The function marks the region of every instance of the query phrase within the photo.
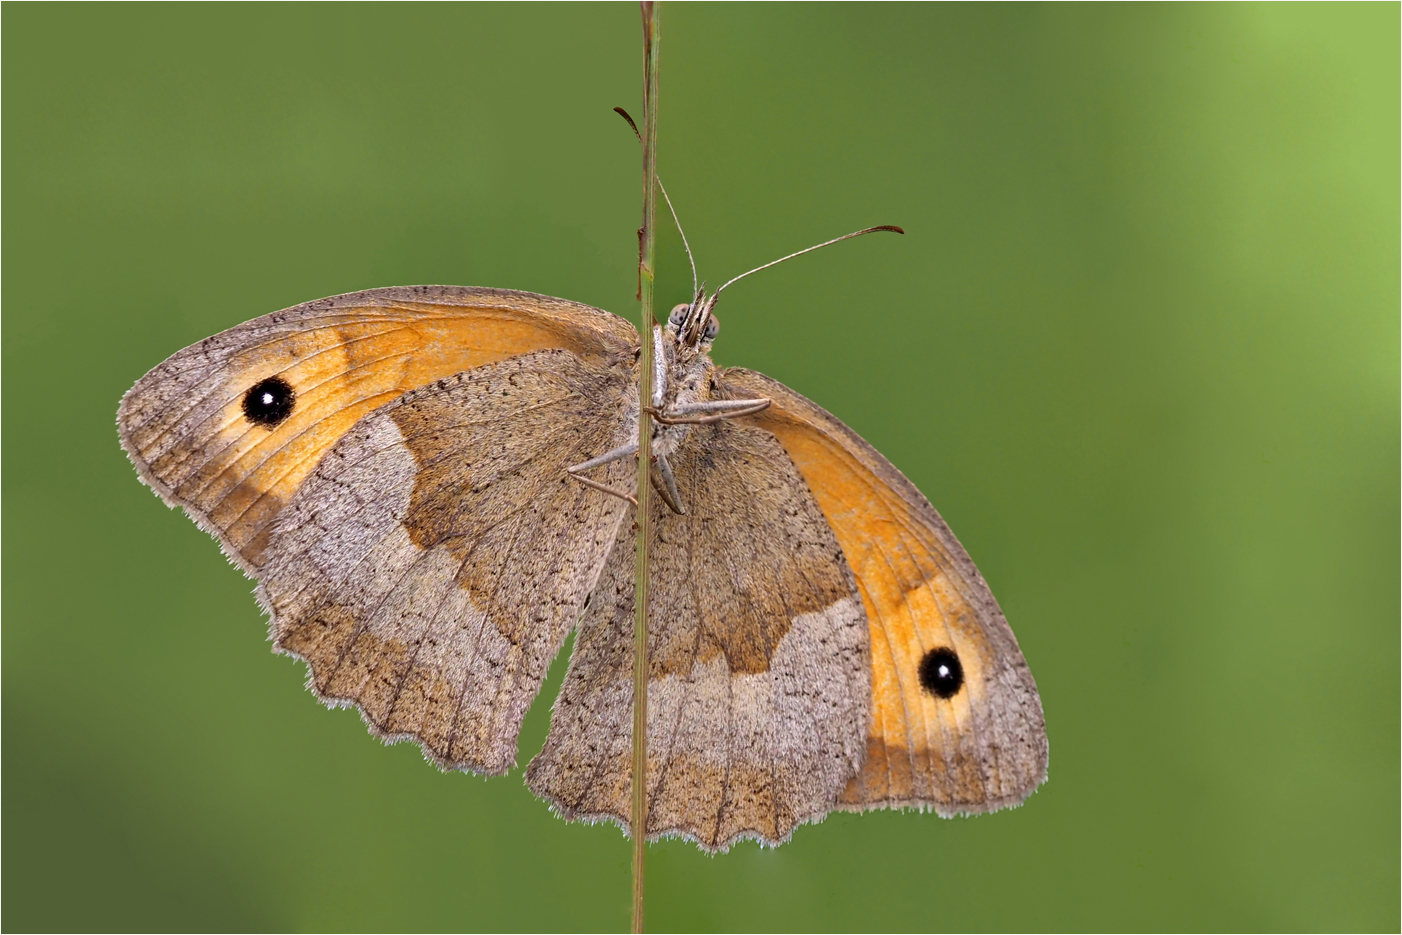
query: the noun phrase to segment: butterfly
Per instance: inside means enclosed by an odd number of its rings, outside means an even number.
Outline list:
[[[638,422],[645,407],[653,419],[648,682],[648,837],[682,836],[713,852],[748,837],[773,846],[832,811],[915,806],[954,816],[1019,804],[1046,778],[1047,746],[1040,695],[1013,634],[977,568],[933,507],[892,464],[833,415],[782,384],[749,369],[715,367],[708,354],[720,326],[703,288],[652,329],[655,381],[646,408],[639,396],[640,333],[628,321],[600,309],[524,291],[415,285],[332,296],[254,319],[179,351],[140,379],[119,404],[119,438],[144,483],[216,537],[230,561],[256,580],[275,650],[306,661],[308,688],[329,705],[355,705],[373,734],[389,742],[412,740],[442,769],[501,775],[515,765],[520,724],[556,654],[573,631],[575,644],[544,747],[524,771],[527,785],[566,818],[630,823],[635,482]]]

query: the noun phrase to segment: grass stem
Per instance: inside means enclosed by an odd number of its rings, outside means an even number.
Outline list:
[[[639,419],[636,526],[635,606],[631,831],[633,847],[632,880],[632,932],[642,933],[644,921],[644,873],[647,833],[647,749],[648,611],[651,442],[652,420],[646,409],[652,402],[654,293],[656,158],[660,32],[659,4],[645,0],[641,4],[644,37],[645,83],[643,134],[644,198],[642,227],[639,233],[639,296],[641,307],[639,378]]]

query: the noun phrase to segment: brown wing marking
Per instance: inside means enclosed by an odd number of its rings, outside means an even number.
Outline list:
[[[624,516],[626,503],[580,486],[563,469],[628,438],[632,388],[630,368],[597,369],[565,350],[549,349],[510,358],[420,387],[361,420],[323,458],[280,515],[259,573],[259,598],[271,614],[275,645],[309,662],[309,686],[330,703],[354,703],[377,736],[418,741],[430,757],[443,766],[498,774],[513,765],[521,719],[598,576]],[[600,470],[604,482],[625,484],[633,466],[619,461]]]
[[[934,509],[892,465],[836,418],[777,382],[751,371],[730,369],[718,377],[724,394],[737,398],[769,396],[772,407],[744,421],[774,434],[800,471],[839,542],[856,578],[869,624],[872,653],[872,727],[863,771],[847,785],[839,800],[840,807],[929,806],[946,815],[985,811],[1021,802],[1046,776],[1046,742],[1040,699],[1017,642],[977,569]],[[952,648],[963,666],[964,686],[946,700],[922,687],[918,669],[926,653],[938,647]]]
[[[273,519],[331,447],[365,415],[408,391],[458,372],[544,348],[566,348],[585,361],[625,361],[637,343],[633,326],[606,312],[558,299],[510,291],[429,286],[381,289],[323,299],[252,320],[181,351],[148,373],[124,396],[118,417],[122,443],[145,481],[170,503],[182,505],[203,528],[215,534],[231,558],[248,572],[261,566]],[[250,423],[242,411],[243,395],[260,380],[276,375],[287,381],[298,395],[291,416],[271,428]]]
[[[743,837],[780,844],[797,825],[823,816],[864,758],[870,693],[867,630],[854,583],[836,541],[794,466],[769,433],[722,422],[698,428],[671,462],[687,513],[678,517],[653,500],[649,658],[649,836],[682,835],[708,850],[724,849]],[[554,708],[547,745],[528,768],[527,782],[569,818],[613,820],[627,828],[630,812],[634,542],[621,535],[582,617],[568,674]]]

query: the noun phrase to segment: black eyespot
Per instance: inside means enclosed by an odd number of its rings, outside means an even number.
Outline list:
[[[921,685],[932,694],[943,699],[948,699],[958,693],[964,682],[962,667],[956,654],[949,648],[941,647],[929,651],[923,658],[919,667],[919,676]]]
[[[247,419],[252,423],[270,427],[276,426],[283,421],[292,413],[295,402],[295,394],[290,384],[280,377],[274,376],[265,379],[250,387],[243,397],[242,408]]]
[[[685,319],[690,309],[690,304],[683,303],[675,306],[671,311],[668,318],[669,324],[679,327]]]
[[[719,329],[719,321],[713,316],[709,316],[703,332],[703,339],[709,342],[713,340],[717,336]]]

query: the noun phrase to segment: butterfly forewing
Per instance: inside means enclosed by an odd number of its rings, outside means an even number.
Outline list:
[[[174,354],[142,378],[123,398],[117,421],[123,445],[144,480],[172,505],[180,504],[202,527],[216,535],[232,560],[249,573],[260,567],[274,519],[327,451],[362,417],[408,391],[473,367],[544,348],[564,348],[603,368],[630,360],[637,340],[631,325],[604,311],[544,296],[498,290],[421,286],[381,289],[323,299],[251,320]]]
[[[356,703],[379,734],[417,739],[439,764],[497,774],[514,764],[519,725],[553,657],[574,624],[616,537],[627,503],[577,484],[564,468],[627,440],[630,372],[593,369],[567,350],[552,349],[510,358],[429,385],[366,417],[325,457],[281,515],[261,573],[260,595],[273,614],[276,645],[309,661],[312,685],[326,700]],[[603,467],[600,476],[626,486],[634,469],[624,461]]]
[[[250,321],[177,353],[142,378],[124,398],[117,418],[123,445],[145,481],[218,537],[232,561],[257,578],[277,646],[310,662],[309,684],[326,702],[358,704],[375,732],[418,739],[440,765],[498,773],[512,765],[520,720],[612,545],[625,504],[570,481],[564,468],[621,442],[636,418],[635,331],[625,321],[595,308],[527,293],[431,286],[385,289],[322,300]],[[611,465],[598,472],[605,480],[620,471],[632,478],[632,466]]]
[[[769,397],[771,407],[742,421],[772,433],[795,464],[842,548],[859,588],[871,635],[871,727],[863,770],[843,789],[836,807],[855,809],[894,806],[931,807],[944,815],[981,812],[1019,803],[1046,778],[1047,748],[1042,709],[1036,685],[1010,628],[974,563],[932,506],[884,457],[833,416],[781,384],[755,372],[734,368],[718,374],[719,392],[736,398]]]

